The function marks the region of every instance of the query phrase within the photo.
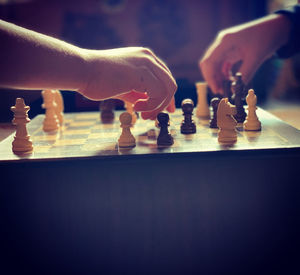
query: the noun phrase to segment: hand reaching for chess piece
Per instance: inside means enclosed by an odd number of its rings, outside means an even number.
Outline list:
[[[243,74],[243,79],[246,85],[250,81],[256,71],[264,61],[272,55],[281,47],[288,43],[291,26],[290,20],[285,16],[281,14],[273,14],[250,22],[223,30],[219,33],[214,41],[207,50],[199,63],[200,68],[204,77],[214,94],[223,94],[223,85],[224,81],[229,79],[234,66],[238,64],[241,66],[237,69]]]
[[[88,98],[94,100],[104,100],[110,98],[119,98],[134,104],[135,111],[142,111],[142,117],[146,119],[155,119],[157,114],[165,109],[176,111],[173,98],[177,88],[176,83],[170,71],[163,61],[159,58],[149,49],[141,47],[132,47],[104,50],[91,50],[78,47],[57,39],[20,27],[10,23],[0,20],[0,68],[1,72],[0,79],[0,85],[4,87],[41,90],[49,89],[70,90],[76,91]]]

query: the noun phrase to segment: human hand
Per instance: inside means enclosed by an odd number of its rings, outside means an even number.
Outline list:
[[[176,83],[170,71],[164,63],[149,49],[140,47],[130,47],[107,50],[84,50],[84,54],[86,62],[85,82],[86,86],[78,90],[86,97],[95,100],[103,100],[109,98],[118,98],[133,103],[135,111],[141,111],[143,119],[155,119],[158,113],[166,109],[171,112],[175,110],[174,97],[177,87]]]
[[[221,31],[208,49],[199,63],[200,68],[204,77],[214,94],[223,94],[222,87],[223,81],[230,78],[231,70],[234,64],[241,63],[239,70],[242,74],[244,83],[247,84],[251,79],[256,71],[263,62],[288,41],[290,28],[290,22],[282,15],[273,14],[257,20]]]

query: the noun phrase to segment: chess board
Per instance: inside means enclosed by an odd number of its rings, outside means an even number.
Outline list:
[[[0,161],[13,161],[21,159],[26,161],[35,160],[67,159],[72,158],[104,158],[122,155],[133,156],[137,155],[166,154],[195,153],[201,154],[205,152],[220,151],[262,150],[273,149],[300,148],[300,132],[262,109],[258,108],[257,114],[262,124],[262,131],[244,131],[241,125],[237,126],[238,136],[238,142],[232,146],[224,146],[219,144],[217,140],[217,129],[209,129],[209,120],[205,120],[194,117],[197,128],[197,134],[184,135],[180,133],[180,125],[183,119],[181,110],[176,110],[176,113],[170,115],[170,125],[169,130],[174,139],[174,144],[169,147],[157,147],[156,140],[159,130],[155,125],[154,121],[145,121],[139,118],[131,131],[136,138],[136,147],[132,148],[118,148],[117,142],[121,132],[119,116],[122,112],[116,110],[114,122],[107,124],[101,123],[99,112],[93,112],[71,113],[65,114],[64,126],[57,133],[47,133],[42,130],[44,115],[39,115],[32,120],[28,125],[28,131],[34,144],[34,150],[31,154],[23,155],[16,155],[12,152],[11,147],[14,135],[12,135],[0,143]]]

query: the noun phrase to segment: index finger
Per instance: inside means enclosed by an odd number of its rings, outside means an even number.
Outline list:
[[[166,109],[167,111],[171,113],[175,112],[176,107],[175,104],[175,100],[174,95],[171,100],[171,101]]]
[[[135,111],[142,111],[142,117],[145,119],[155,119],[156,115],[167,107],[171,101],[177,89],[177,85],[173,76],[152,57],[149,57],[148,61],[148,65],[143,74],[144,80],[145,91],[149,97],[147,100],[139,100],[135,105]]]

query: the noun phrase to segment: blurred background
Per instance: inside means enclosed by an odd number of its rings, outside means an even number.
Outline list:
[[[195,82],[203,80],[198,67],[198,62],[205,50],[215,37],[219,30],[257,18],[288,5],[295,4],[297,1],[261,0],[219,0],[102,0],[67,0],[63,1],[53,0],[0,0],[0,18],[16,24],[66,41],[81,47],[95,49],[104,49],[131,46],[141,46],[148,47],[168,65],[175,77],[179,87],[176,96],[176,102],[178,106],[182,99],[189,97],[196,101]],[[257,73],[251,85],[256,90],[259,105],[264,104],[270,96],[294,101],[300,99],[299,86],[299,55],[291,59],[283,61],[273,58],[267,61]],[[15,102],[15,97],[23,97],[27,105],[31,107],[29,114],[31,117],[44,112],[41,108],[42,101],[40,91],[2,90],[0,104],[0,122],[9,122],[12,118],[12,114],[9,109]],[[64,91],[65,111],[92,111],[98,109],[99,103],[88,100],[73,92]]]

